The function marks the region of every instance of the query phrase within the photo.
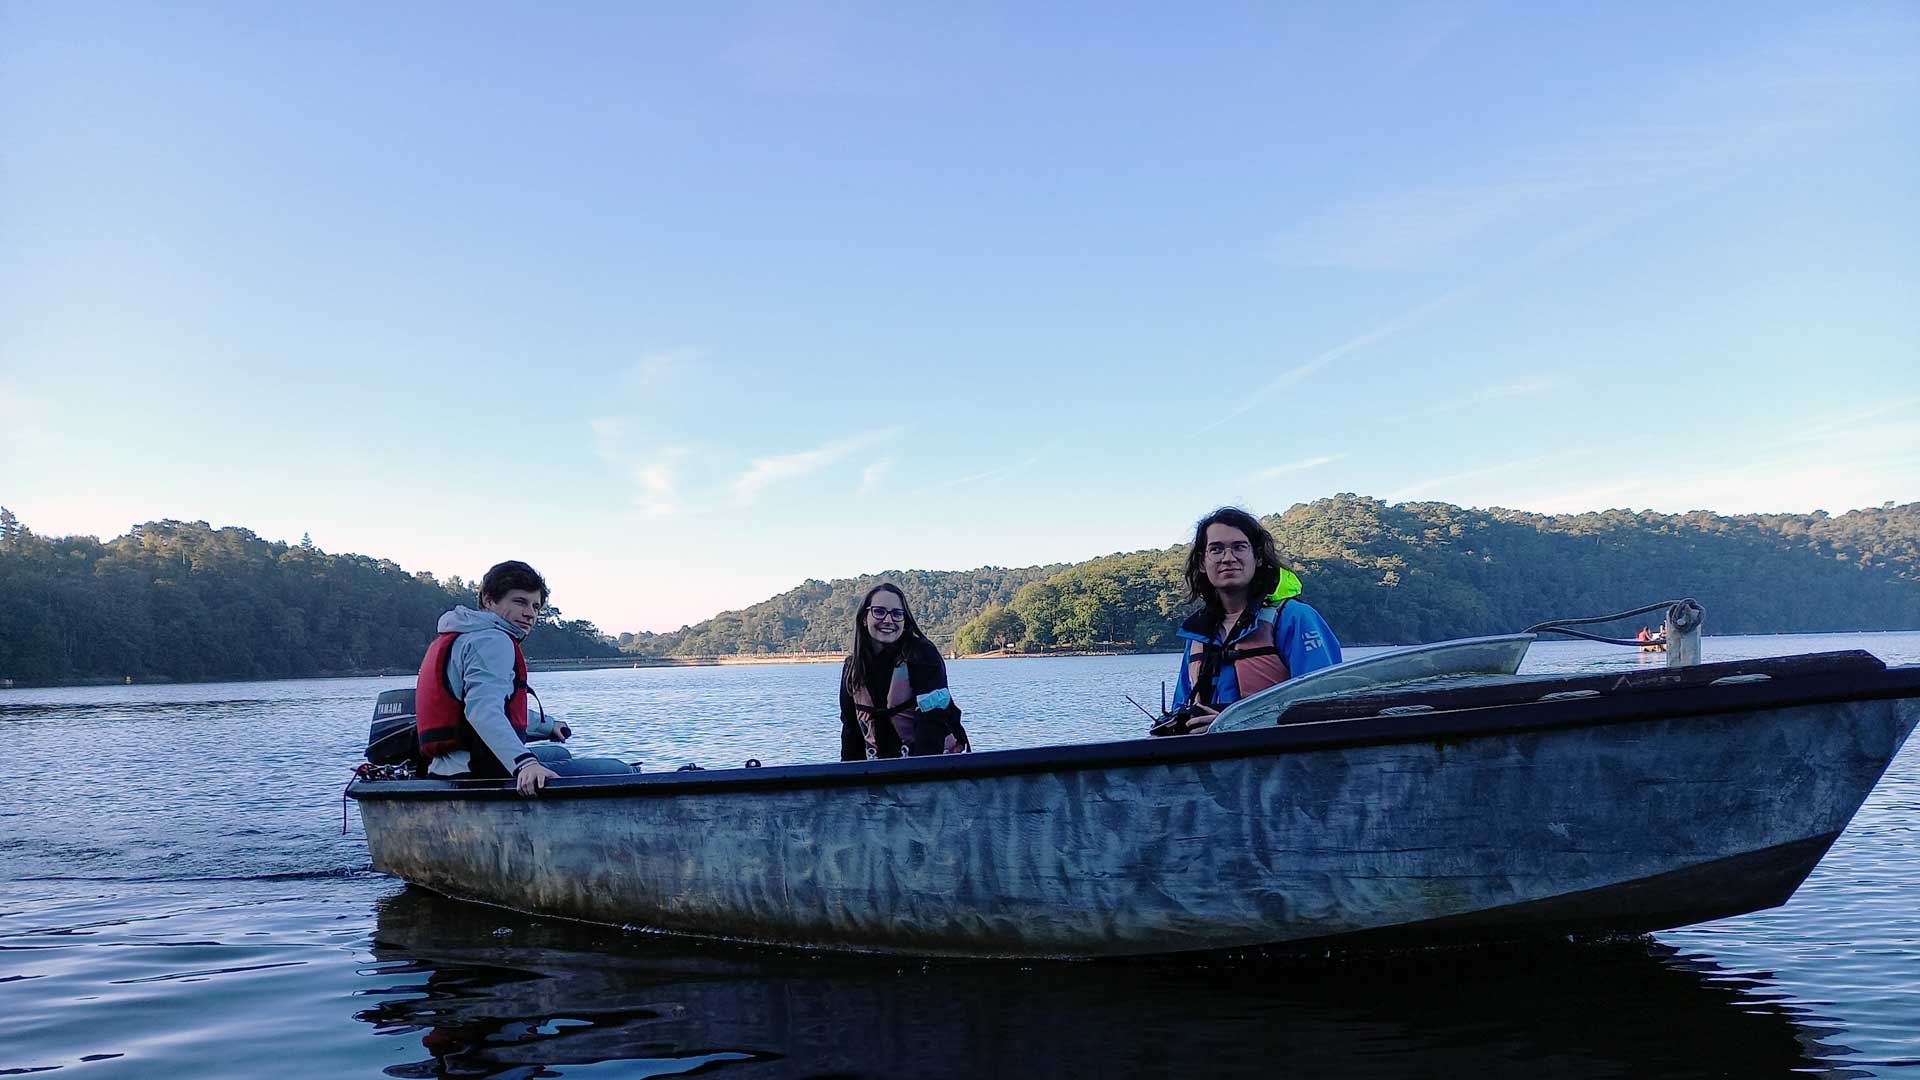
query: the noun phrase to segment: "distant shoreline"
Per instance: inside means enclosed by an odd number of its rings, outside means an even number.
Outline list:
[[[840,663],[846,655],[842,652],[825,653],[742,654],[678,657],[609,657],[558,659],[531,659],[527,662],[530,673],[553,673],[591,670]],[[33,688],[42,689],[128,685],[200,685],[233,682],[271,682],[310,679],[389,678],[416,676],[415,670],[398,668],[316,673],[273,677],[248,677],[226,676],[203,679],[175,679],[164,676],[91,677],[58,682],[25,682],[0,679],[0,690]],[[965,660],[1172,654],[1162,650],[1063,650],[1031,653],[996,651],[948,658]]]
[[[844,653],[733,654],[716,656],[589,658],[574,660],[529,660],[528,665],[531,672],[543,672],[630,668],[722,666],[744,664],[793,664],[839,662],[844,658]]]
[[[838,663],[844,659],[844,652],[824,653],[746,654],[681,657],[612,657],[528,660],[529,671],[540,673],[617,669]],[[233,682],[269,682],[321,679],[414,677],[414,669],[373,669],[345,672],[324,672],[280,677],[247,677],[227,676],[204,679],[178,680],[162,676],[138,677],[96,677],[54,682],[30,682],[0,678],[0,691],[11,689],[48,689],[126,685],[200,685]],[[986,660],[1149,655],[1177,655],[1179,650],[1155,649],[1094,649],[1038,652],[1011,652],[999,650],[962,656],[948,655],[949,660]],[[1707,634],[1708,638],[1902,634],[1920,633],[1920,628],[1899,630],[1783,631],[1760,634]],[[1355,643],[1346,643],[1349,648],[1395,648],[1408,643]],[[1543,637],[1545,643],[1562,639]]]

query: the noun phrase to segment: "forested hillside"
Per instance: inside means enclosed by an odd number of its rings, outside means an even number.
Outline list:
[[[1663,599],[1694,595],[1707,607],[1709,634],[1920,628],[1920,503],[1828,515],[1725,516],[1702,512],[1674,515],[1620,511],[1552,516],[1502,510],[1472,510],[1434,502],[1389,505],[1373,498],[1340,494],[1264,519],[1313,602],[1348,643],[1409,643],[1516,630],[1547,618],[1601,614]],[[923,620],[937,643],[964,654],[999,648],[1169,648],[1173,630],[1190,609],[1181,578],[1186,550],[1181,546],[1109,556],[1045,572],[992,570],[997,588],[974,591],[972,612],[948,598],[955,575],[895,575],[918,610],[937,600],[940,618]],[[731,613],[672,634],[622,638],[627,650],[652,656],[843,649],[853,605],[873,577],[850,582],[812,583],[741,613]],[[766,614],[778,611],[780,637],[773,637]]]
[[[935,641],[950,643],[959,627],[991,605],[1008,603],[1020,588],[1064,570],[1062,564],[1011,570],[993,567],[964,571],[896,571],[828,582],[809,580],[797,588],[737,612],[728,612],[670,634],[621,634],[620,647],[634,654],[694,656],[845,651],[851,639],[854,610],[868,589],[884,580],[899,585],[907,594],[916,620]]]
[[[1551,617],[1599,614],[1661,599],[1692,595],[1705,604],[1709,634],[1920,628],[1920,503],[1829,515],[1667,515],[1621,511],[1553,516],[1339,495],[1265,519],[1313,602],[1348,643],[1407,643],[1514,630]],[[114,540],[39,537],[0,508],[0,676],[25,683],[108,678],[261,678],[410,668],[416,665],[441,610],[473,599],[473,584],[404,570],[390,561],[262,540],[249,530],[170,521],[150,523]],[[617,645],[589,622],[563,619],[557,607],[527,643],[530,657],[695,656],[840,651],[847,645],[854,607],[869,586],[886,579],[903,586],[923,627],[941,646],[967,653],[996,649],[1165,648],[1189,608],[1181,578],[1186,547],[1176,546],[1062,565],[964,571],[899,571],[831,582],[811,581],[767,601],[666,634],[621,634]]]
[[[475,604],[476,588],[456,577],[442,583],[429,574],[409,574],[391,561],[263,540],[249,530],[175,521],[151,522],[105,544],[92,537],[42,538],[0,507],[0,635],[0,677],[26,683],[108,678],[164,679],[269,678],[416,668],[441,613],[456,603]],[[591,623],[565,620],[551,607],[544,625],[526,641],[529,657],[619,655]]]

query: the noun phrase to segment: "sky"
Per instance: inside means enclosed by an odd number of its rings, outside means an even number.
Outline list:
[[[0,3],[0,500],[39,534],[116,536],[149,519],[201,520],[470,580],[505,557],[540,567],[562,612],[612,631],[672,629],[818,579],[897,569],[1036,565],[1183,542],[1196,519],[1220,503],[1270,513],[1336,492],[1534,510],[1833,511],[1920,499],[1920,6],[1905,4],[824,5]]]

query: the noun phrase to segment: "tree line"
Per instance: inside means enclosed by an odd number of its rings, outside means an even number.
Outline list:
[[[307,542],[295,545],[266,541],[244,528],[213,528],[203,522],[159,521],[136,526],[127,534],[104,543],[90,536],[40,537],[5,509],[0,508],[0,619],[0,676],[21,683],[55,683],[119,678],[188,680],[279,678],[416,669],[442,612],[458,603],[476,605],[477,587],[455,576],[443,582],[426,573],[409,573],[391,561],[354,554],[330,554]],[[618,648],[589,622],[567,619],[550,606],[538,631],[527,639],[528,657],[619,656]]]
[[[1514,631],[1551,618],[1605,614],[1660,600],[1694,596],[1706,606],[1710,634],[1920,629],[1920,502],[1830,515],[1661,514],[1620,510],[1564,515],[1469,509],[1438,502],[1394,504],[1344,493],[1263,518],[1288,565],[1302,576],[1306,595],[1349,644],[1404,644]],[[1013,571],[994,568],[957,574],[905,573],[808,584],[766,602],[667,634],[621,636],[622,648],[641,655],[697,655],[846,649],[853,610],[866,588],[883,578],[901,584],[928,634],[946,650],[965,655],[1007,648],[1024,651],[1175,648],[1174,631],[1192,610],[1184,580],[1185,543],[1168,548],[1112,555],[1066,566]]]
[[[1346,493],[1263,519],[1314,604],[1349,644],[1399,644],[1511,631],[1550,618],[1597,614],[1689,595],[1706,605],[1709,634],[1920,629],[1920,502],[1830,515],[1668,515],[1617,510],[1564,516],[1463,508],[1436,502],[1394,504]],[[116,679],[275,678],[414,668],[446,607],[474,603],[475,584],[406,571],[389,560],[263,540],[249,530],[170,520],[148,523],[105,543],[91,537],[42,538],[0,507],[0,677],[23,683]],[[922,627],[943,649],[958,652],[1173,648],[1173,632],[1191,609],[1182,577],[1187,548],[1182,544],[1062,565],[949,571],[903,570],[833,581],[812,580],[759,604],[669,632],[608,635],[551,607],[526,645],[530,658],[828,653],[847,649],[855,609],[867,589],[885,579],[902,586]]]
[[[808,580],[798,587],[740,611],[728,612],[670,633],[622,633],[616,641],[622,650],[639,656],[706,656],[836,652],[850,648],[855,610],[868,590],[884,581],[899,585],[907,596],[917,624],[936,642],[948,646],[961,626],[992,605],[1008,603],[1020,588],[1046,579],[1068,568],[1062,564],[1014,569],[987,567],[965,571],[893,571],[833,581]]]
[[[1707,606],[1709,633],[1769,633],[1920,628],[1920,503],[1829,515],[1667,515],[1616,510],[1567,516],[1466,509],[1439,502],[1396,504],[1344,494],[1264,518],[1284,558],[1304,581],[1305,595],[1351,644],[1402,644],[1514,631],[1550,618],[1601,614],[1690,595]],[[1192,609],[1183,578],[1187,547],[1093,559],[1019,591],[1004,609],[988,609],[957,632],[953,649],[964,654],[998,648],[1086,648],[1117,641],[1139,649],[1173,648],[1178,622]]]

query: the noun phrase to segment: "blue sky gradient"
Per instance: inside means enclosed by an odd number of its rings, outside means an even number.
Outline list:
[[[470,578],[501,557],[528,558],[554,580],[556,604],[609,630],[670,629],[822,576],[1068,560],[1175,542],[1216,503],[1268,512],[1338,491],[1541,510],[1837,511],[1920,496],[1920,8],[1889,5],[1441,5],[976,8],[596,5],[132,5],[0,3],[0,499],[39,532],[113,534],[155,517],[202,519]]]

